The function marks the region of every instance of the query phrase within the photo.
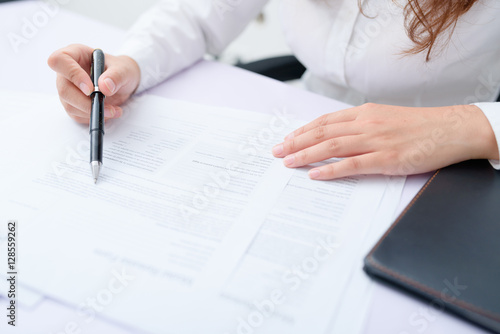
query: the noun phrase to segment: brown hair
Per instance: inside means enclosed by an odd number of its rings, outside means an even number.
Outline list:
[[[452,35],[457,24],[459,18],[470,10],[470,8],[479,0],[409,0],[404,9],[405,19],[405,27],[409,38],[415,45],[403,53],[408,54],[417,54],[422,52],[426,52],[426,61],[429,61],[437,40],[444,34],[447,34],[445,41],[448,42]],[[361,0],[359,0],[360,7],[361,9]]]
[[[427,51],[426,59],[428,62],[437,39],[441,34],[446,33],[449,41],[457,24],[458,20],[463,14],[467,13],[470,9],[478,0],[410,0],[404,9],[405,15],[405,25],[409,38],[416,45],[405,52],[411,54],[416,54]]]

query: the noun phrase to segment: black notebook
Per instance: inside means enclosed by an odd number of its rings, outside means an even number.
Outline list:
[[[473,160],[446,167],[436,172],[367,256],[364,269],[370,275],[401,287],[429,300],[433,307],[443,308],[496,333],[500,333],[500,171],[494,170],[486,160]]]

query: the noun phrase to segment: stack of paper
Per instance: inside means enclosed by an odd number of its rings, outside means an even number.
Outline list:
[[[105,136],[104,167],[97,185],[93,184],[88,163],[88,128],[76,124],[65,115],[56,97],[23,94],[24,104],[18,105],[20,94],[0,93],[2,100],[11,101],[9,110],[1,110],[0,119],[5,130],[1,135],[2,173],[0,181],[6,186],[0,200],[1,222],[16,218],[19,226],[19,303],[35,308],[43,295],[77,309],[73,322],[84,331],[98,318],[118,324],[133,332],[166,333],[345,333],[351,320],[361,326],[364,314],[359,308],[366,307],[369,282],[361,271],[361,258],[388,224],[397,205],[404,179],[381,176],[360,176],[325,182],[311,181],[307,176],[307,169],[289,170],[270,154],[271,147],[300,123],[282,114],[268,115],[238,110],[219,109],[149,96],[138,97],[128,104],[123,118],[108,123]],[[6,228],[1,227],[0,236],[4,237]]]

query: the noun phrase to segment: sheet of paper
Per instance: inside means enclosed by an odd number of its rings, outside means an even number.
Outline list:
[[[8,184],[15,184],[15,179],[24,174],[23,170],[28,169],[30,160],[26,153],[26,148],[30,146],[32,142],[31,135],[21,134],[20,128],[24,126],[23,122],[29,122],[29,115],[37,112],[39,108],[43,109],[48,107],[53,104],[54,99],[48,97],[44,94],[30,93],[28,99],[25,92],[11,91],[0,91],[0,100],[4,102],[0,107],[0,121],[4,130],[0,134],[0,141],[2,142],[1,151],[4,155],[0,162],[0,184],[5,192],[12,188]],[[21,285],[18,292],[17,299],[22,307],[29,309],[35,308],[43,299],[42,295],[26,287]],[[9,208],[13,209],[16,205],[15,211],[18,219],[24,218],[28,215],[30,210],[25,206],[18,203],[11,203]],[[0,224],[0,242],[4,242],[7,235],[7,219],[11,219],[14,217],[6,217]],[[7,297],[8,287],[7,282],[4,277],[5,273],[0,273],[0,296]],[[1,254],[4,254],[3,249]]]
[[[36,308],[27,308],[23,305],[18,306],[18,320],[15,327],[9,325],[4,321],[0,321],[0,332],[3,334],[35,333],[40,334],[62,334],[77,333],[82,334],[86,333],[99,334],[103,333],[108,334],[138,334],[139,332],[129,330],[118,323],[109,322],[92,315],[79,312],[77,308],[73,309],[67,305],[61,304],[49,299],[44,299],[42,303],[37,304]],[[0,309],[5,310],[8,306],[8,299],[0,298]]]
[[[16,298],[20,305],[28,309],[32,308],[33,309],[44,299],[43,295],[32,290],[23,285],[17,286],[17,291]],[[0,281],[0,298],[2,297],[7,298],[9,295],[10,285],[3,274]]]
[[[407,204],[416,194],[421,187],[424,181],[430,175],[426,174],[411,177],[408,183],[407,177],[392,177],[391,186],[387,188],[380,208],[374,221],[373,229],[367,237],[366,247],[360,249],[359,258],[360,267],[355,270],[352,277],[351,282],[342,299],[342,308],[338,310],[331,322],[329,333],[366,333],[365,325],[370,317],[370,310],[373,306],[374,294],[377,289],[377,284],[367,274],[362,271],[363,264],[362,262],[364,258],[375,244],[390,227],[402,210]],[[406,196],[402,196],[402,191],[404,185],[407,189]]]
[[[393,222],[395,218],[395,214],[403,188],[405,184],[406,177],[398,176],[391,176],[380,206],[377,211],[363,240],[362,244],[356,252],[354,262],[356,264],[351,272],[348,286],[344,290],[338,304],[339,306],[330,320],[328,334],[343,333],[350,333],[354,334],[363,332],[365,323],[368,316],[368,310],[372,300],[373,288],[373,281],[363,270],[363,262],[364,258]]]
[[[190,324],[190,333],[203,331],[213,333],[323,333],[327,328],[331,317],[341,301],[342,292],[347,287],[352,269],[357,266],[357,253],[365,233],[369,228],[389,181],[389,177],[355,177],[329,182],[311,182],[307,176],[307,169],[299,169],[293,175],[240,264],[231,277],[221,294],[211,303],[213,312],[205,311],[205,322]],[[224,314],[225,321],[208,321]]]
[[[108,126],[105,138],[105,166],[98,184],[94,185],[88,172],[88,129],[76,125],[64,115],[58,102],[28,119],[37,126],[26,124],[25,129],[36,141],[35,148],[44,147],[45,160],[40,157],[27,174],[27,179],[17,181],[2,198],[6,216],[15,217],[16,213],[9,210],[9,203],[30,206],[36,217],[32,222],[20,222],[23,247],[19,249],[23,267],[22,282],[55,298],[78,305],[97,293],[110,282],[129,279],[135,281],[122,301],[102,312],[141,328],[165,324],[164,309],[184,310],[181,305],[190,291],[216,291],[225,281],[243,255],[263,221],[293,172],[270,154],[270,147],[289,131],[290,122],[281,115],[267,115],[241,111],[214,109],[152,97],[142,97],[129,104],[125,118]],[[138,302],[146,297],[151,310],[132,317]],[[54,131],[45,136],[49,125]]]
[[[232,194],[209,202],[206,211],[198,212],[182,201],[183,185],[224,184],[224,176],[209,173],[225,169],[221,161],[241,161],[238,151],[267,158],[270,146],[283,134],[275,135],[276,128],[290,122],[258,114],[221,110],[209,110],[194,116],[188,105],[177,103],[167,106],[164,100],[147,97],[129,108],[155,114],[155,121],[147,122],[147,115],[138,118],[131,112],[121,123],[108,126],[105,155],[108,160],[98,187],[92,186],[86,154],[88,136],[86,127],[77,127],[64,116],[54,100],[53,108],[62,115],[54,125],[61,133],[40,138],[35,130],[30,137],[36,151],[43,150],[48,143],[61,142],[52,157],[28,172],[30,179],[10,184],[28,186],[7,201],[14,212],[30,202],[30,208],[23,211],[23,243],[41,250],[24,266],[22,281],[60,300],[77,306],[79,316],[91,314],[129,325],[132,330],[165,333],[217,332],[228,333],[325,332],[343,297],[354,272],[358,269],[359,252],[371,230],[373,218],[381,209],[380,204],[388,186],[395,186],[388,177],[359,177],[330,182],[317,182],[307,179],[307,169],[297,170],[284,188],[288,176],[275,197],[269,196],[271,183],[261,171],[263,162],[255,160],[244,169],[245,177],[238,180],[237,187],[222,188]],[[225,243],[216,237],[222,228],[216,213],[227,212],[227,201],[236,206],[242,202],[242,217],[235,224],[239,228],[225,232],[233,238]],[[275,177],[287,171],[280,164],[268,166],[268,175]],[[267,187],[250,191],[252,177],[263,179]],[[53,256],[55,264],[44,267],[33,262]],[[103,206],[98,215],[85,209],[92,205]],[[214,122],[235,132],[213,130]],[[195,173],[200,168],[209,174],[208,179]],[[182,224],[175,224],[175,217],[183,213]],[[234,193],[248,197],[248,202],[240,201]],[[260,202],[258,206],[251,206],[252,201]],[[36,121],[44,122],[46,114]],[[242,119],[245,126],[236,127]],[[262,222],[261,231],[253,238]],[[170,131],[163,131],[166,122]],[[39,161],[47,154],[38,154]],[[68,282],[80,282],[78,287]]]

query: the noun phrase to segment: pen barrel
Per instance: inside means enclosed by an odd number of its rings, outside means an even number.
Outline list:
[[[91,105],[91,113],[89,130],[90,134],[90,162],[97,161],[102,163],[103,151],[104,124],[104,97],[102,93],[97,92],[92,94]]]

